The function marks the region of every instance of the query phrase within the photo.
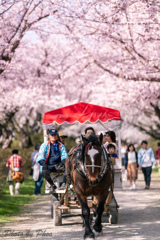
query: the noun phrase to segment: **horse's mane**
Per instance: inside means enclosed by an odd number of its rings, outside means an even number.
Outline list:
[[[93,143],[92,144],[92,145],[96,145],[100,146],[100,143],[97,136],[92,134],[88,137],[89,142]]]

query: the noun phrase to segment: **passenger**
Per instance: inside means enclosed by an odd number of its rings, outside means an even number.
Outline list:
[[[115,165],[116,161],[116,160],[118,157],[118,156],[115,152],[115,145],[111,144],[108,144],[107,146],[107,150],[110,155],[111,160],[113,165]]]
[[[106,132],[102,132],[103,136],[102,145],[104,145],[107,141],[107,139]]]
[[[87,127],[85,130],[85,136],[87,137],[92,134],[95,135],[95,130],[91,127]]]
[[[75,148],[74,146],[70,151],[71,154],[71,152],[76,150],[76,160],[78,161],[79,160],[83,162],[83,152],[82,154],[84,147],[83,149],[84,145],[83,147],[82,143],[78,144]],[[91,134],[95,135],[95,130],[91,127],[87,127],[85,130],[85,136],[84,134],[85,138],[87,138],[88,140],[88,138]]]
[[[60,142],[65,146],[68,144],[65,142],[65,141],[68,136],[66,135],[62,132],[60,132],[59,135]],[[63,182],[60,188],[61,189],[65,189],[66,187],[66,173],[64,172]]]
[[[65,141],[67,137],[67,135],[66,135],[62,132],[60,132],[59,135],[60,142],[65,146],[66,146],[66,142]]]
[[[115,151],[118,155],[118,148],[116,144],[116,135],[114,131],[110,131],[106,132],[106,139],[107,141],[104,145],[104,146],[106,149],[107,151],[107,147],[110,143],[111,144],[115,145]]]
[[[53,172],[61,172],[60,168],[65,161],[67,157],[67,153],[65,147],[62,143],[58,141],[58,134],[56,129],[50,129],[48,134],[49,136],[49,141],[42,144],[39,151],[38,160],[39,164],[43,166],[42,171],[42,176],[47,180],[51,187],[50,193],[55,192],[53,191],[57,188],[56,186],[53,182],[52,178],[50,177],[50,173]],[[64,172],[64,167],[63,170]]]

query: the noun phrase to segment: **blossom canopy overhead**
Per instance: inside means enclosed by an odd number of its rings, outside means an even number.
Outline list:
[[[118,110],[101,106],[91,104],[83,102],[80,102],[75,104],[64,107],[50,111],[45,113],[42,120],[43,128],[46,129],[54,125],[55,124],[62,125],[70,125],[78,123],[82,124],[87,123],[87,124],[94,123],[109,124],[110,126],[110,122],[112,122],[112,126],[114,125],[119,128],[120,128],[121,123],[122,119],[121,118],[120,113]]]

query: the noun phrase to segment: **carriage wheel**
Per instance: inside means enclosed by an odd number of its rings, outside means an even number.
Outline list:
[[[51,197],[51,218],[54,218],[54,202],[57,201],[58,195],[59,194],[52,194]]]
[[[118,222],[118,209],[116,208],[111,208],[110,211],[109,219],[109,223],[113,224],[117,224]]]
[[[55,207],[59,202],[60,201],[55,201],[53,205],[54,219],[54,224],[55,226],[59,226],[62,225],[62,214],[61,209],[55,209]]]

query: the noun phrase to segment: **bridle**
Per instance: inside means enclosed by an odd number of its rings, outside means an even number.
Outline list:
[[[95,165],[94,164],[88,165],[86,163],[86,157],[84,154],[84,165],[85,167],[89,167],[102,168],[103,164],[103,157],[101,154],[101,166]],[[91,142],[87,145],[86,150],[87,153],[88,149],[91,149],[92,147],[92,143]]]
[[[85,154],[86,153],[82,151],[83,153],[84,161],[78,160],[75,161],[74,166],[71,172],[71,176],[73,176],[73,172],[76,170],[84,177],[88,180],[89,185],[95,185],[99,183],[102,179],[105,174],[111,169],[111,163],[108,157],[106,150],[102,144],[101,147],[102,151],[101,160],[101,166],[96,165],[92,164],[90,165],[86,165]],[[87,167],[94,167],[101,168],[100,173],[99,173],[97,178],[93,181],[89,178],[89,176],[88,172]],[[69,156],[69,160],[67,166],[67,176],[69,182],[70,180],[69,174],[70,164],[74,156],[76,156],[77,152],[76,150],[74,153]],[[89,143],[85,149],[85,151],[92,147],[92,143]],[[83,147],[82,148],[83,150]]]
[[[96,165],[92,164],[90,165],[86,165],[86,160],[84,155],[84,165],[80,164],[81,166],[82,171],[83,169],[83,173],[88,180],[89,184],[92,185],[98,184],[102,179],[104,175],[108,172],[111,167],[111,164],[107,156],[107,154],[106,150],[102,145],[101,147],[102,151],[101,160],[101,166]],[[94,167],[101,168],[100,173],[99,173],[97,178],[93,181],[89,178],[87,167]],[[86,151],[90,148],[92,147],[92,143],[89,143],[86,148]]]

